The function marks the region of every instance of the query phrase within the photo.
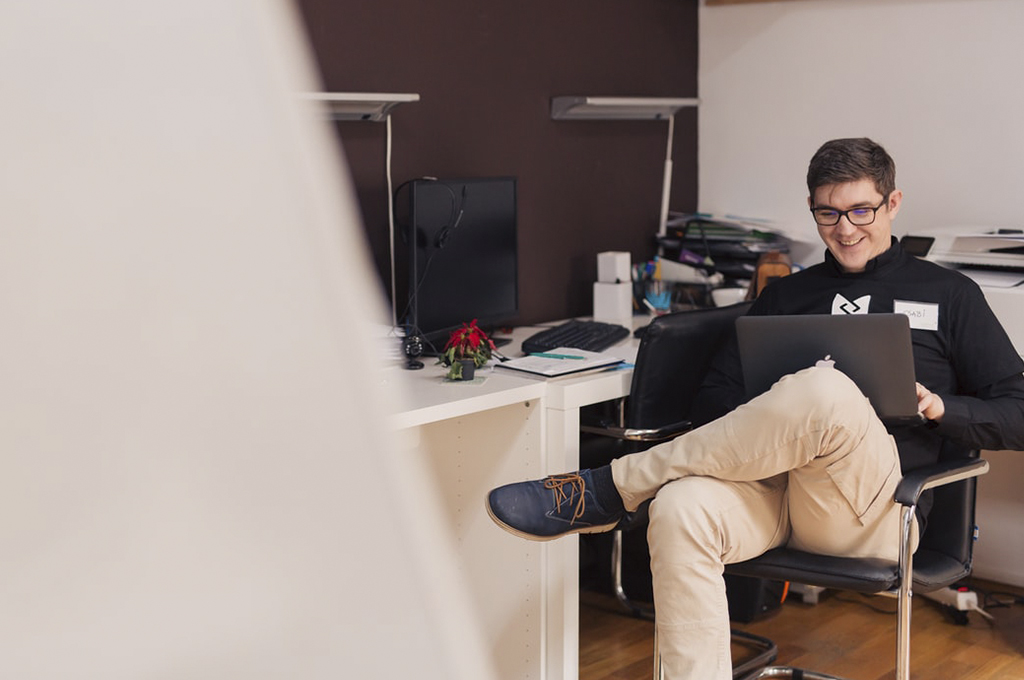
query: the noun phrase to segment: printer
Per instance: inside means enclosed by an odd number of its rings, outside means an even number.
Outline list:
[[[1024,300],[1024,231],[1002,229],[989,231],[961,229],[952,230],[926,235],[905,235],[899,240],[907,252],[959,271],[973,280],[980,286],[991,308],[1009,335],[1019,354],[1024,358],[1024,315],[1021,311]]]
[[[924,236],[910,235],[904,236],[901,243],[908,252],[938,263],[959,268],[993,269],[1020,272],[1024,272],[1024,230],[1000,229],[988,232],[954,232]]]

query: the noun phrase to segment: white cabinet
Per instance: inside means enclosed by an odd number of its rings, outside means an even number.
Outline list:
[[[1024,452],[999,451],[995,452],[985,451],[982,456],[990,462],[990,473],[979,478],[976,520],[980,530],[974,553],[974,575],[1006,584],[1024,587],[1024,521],[1024,494],[1020,486],[1024,476]],[[1024,290],[1017,288],[1003,289],[985,288],[987,300],[1013,341],[1018,353],[1024,355]]]

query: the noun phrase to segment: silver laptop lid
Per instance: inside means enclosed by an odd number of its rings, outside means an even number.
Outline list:
[[[813,365],[828,356],[835,361],[835,367],[848,375],[868,398],[881,419],[886,422],[919,422],[909,319],[904,314],[859,314],[855,315],[803,315],[747,316],[737,319],[737,334],[744,379],[748,398],[766,392],[779,378]]]

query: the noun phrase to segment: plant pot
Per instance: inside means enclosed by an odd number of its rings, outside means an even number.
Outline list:
[[[475,375],[475,363],[473,359],[457,359],[455,363],[461,366],[461,374],[457,377],[452,377],[452,379],[469,381],[474,379]]]

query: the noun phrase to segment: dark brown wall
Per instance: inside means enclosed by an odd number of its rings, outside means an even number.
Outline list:
[[[416,177],[516,176],[518,180],[521,322],[534,322],[592,313],[591,283],[596,279],[596,252],[626,249],[637,262],[653,256],[668,130],[666,122],[554,121],[550,119],[550,98],[561,95],[694,97],[697,93],[697,0],[523,0],[501,3],[490,0],[299,0],[326,91],[420,93],[421,102],[401,105],[393,114],[393,186]],[[359,122],[336,124],[355,182],[370,243],[380,270],[387,273],[387,192],[384,178],[385,125]],[[671,209],[695,210],[697,114],[691,107],[676,115]]]

